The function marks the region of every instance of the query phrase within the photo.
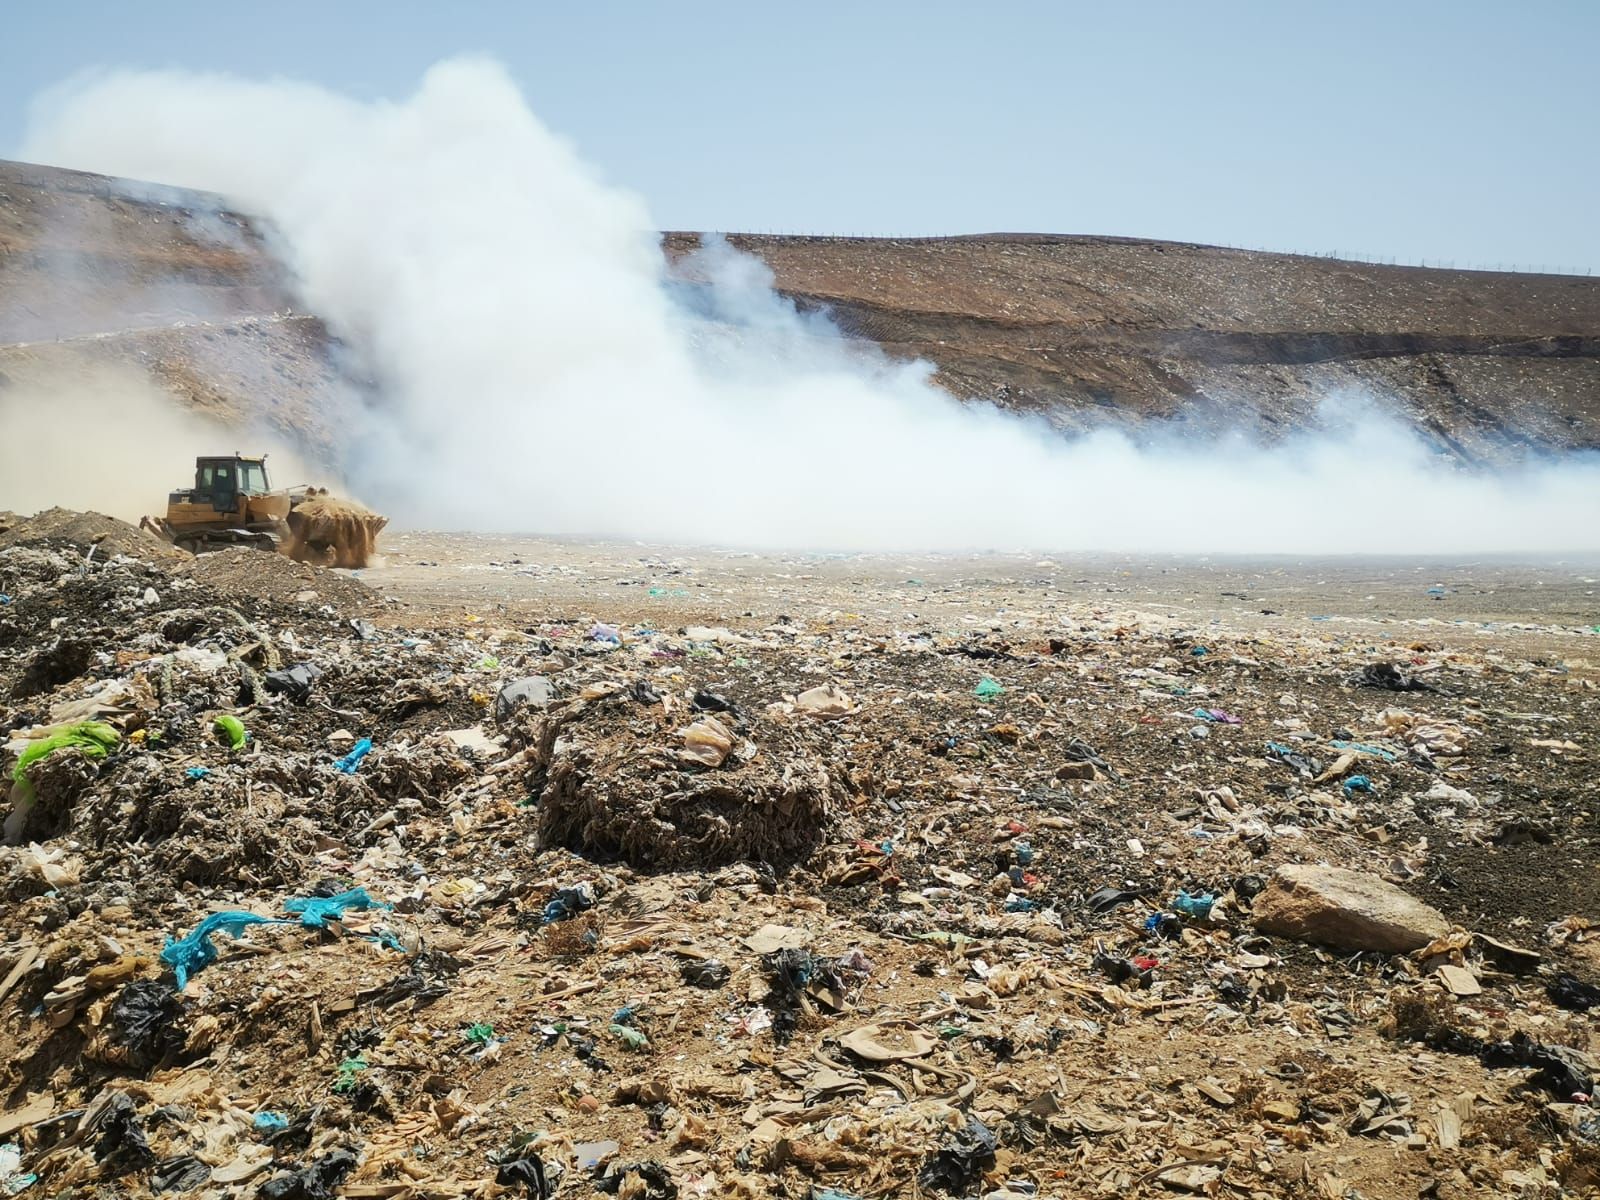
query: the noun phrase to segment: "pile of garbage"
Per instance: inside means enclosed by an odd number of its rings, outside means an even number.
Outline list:
[[[849,613],[664,628],[603,611],[489,616],[405,608],[319,567],[285,581],[77,543],[14,520],[0,554],[0,718],[9,798],[0,857],[1,1186],[8,1194],[251,1197],[871,1197],[1581,1195],[1600,1187],[1600,1127],[1589,1048],[1600,1000],[1600,935],[1593,832],[1594,643],[1536,662],[1488,649],[1270,636],[1082,603],[1042,623],[873,621]]]

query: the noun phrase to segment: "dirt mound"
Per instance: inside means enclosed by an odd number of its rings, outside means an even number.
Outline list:
[[[81,512],[60,508],[52,508],[30,517],[0,511],[0,547],[45,543],[67,543],[87,550],[97,546],[97,555],[111,556],[124,554],[149,561],[175,563],[190,558],[188,554],[155,535],[126,522],[95,512]]]
[[[561,846],[603,859],[619,858],[640,869],[715,867],[743,861],[785,867],[805,858],[820,845],[833,805],[848,798],[846,789],[802,736],[807,730],[761,719],[735,729],[734,738],[750,750],[736,749],[714,768],[684,760],[682,729],[694,718],[676,719],[660,704],[638,702],[632,694],[620,693],[593,703],[577,701],[538,719],[533,762],[546,773],[540,803],[539,837],[545,846]]]
[[[375,593],[360,582],[326,568],[294,561],[282,555],[242,548],[201,555],[179,569],[176,574],[204,585],[227,597],[243,597],[280,602],[304,601],[313,603],[364,606],[375,601]]]
[[[376,555],[377,537],[387,523],[386,518],[372,512],[356,502],[323,494],[313,497],[296,506],[288,516],[289,533],[282,551],[294,560],[329,567],[356,569],[367,566]]]

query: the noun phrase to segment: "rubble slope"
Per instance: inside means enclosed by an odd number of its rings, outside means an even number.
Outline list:
[[[141,555],[90,556],[58,514],[36,532],[17,522],[0,552],[0,702],[14,844],[0,848],[0,1169],[43,1194],[413,1197],[612,1194],[637,1197],[1065,1196],[1443,1197],[1589,1194],[1597,1184],[1590,1007],[1600,1003],[1594,827],[1595,629],[1552,623],[1533,654],[1511,635],[1433,623],[1427,641],[1260,629],[1067,588],[1001,611],[845,612],[785,591],[785,609],[709,625],[643,618],[655,598],[605,585],[546,605],[414,608],[326,570],[192,572]],[[1399,953],[1351,945],[1374,928],[1401,933]],[[661,593],[694,581],[647,566]]]

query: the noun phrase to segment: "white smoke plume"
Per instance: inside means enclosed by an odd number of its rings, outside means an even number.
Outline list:
[[[644,203],[606,182],[534,116],[501,68],[476,58],[437,65],[404,102],[361,103],[309,85],[174,73],[123,73],[76,83],[38,106],[23,156],[38,161],[216,191],[277,225],[308,305],[353,347],[382,386],[384,419],[351,425],[345,450],[353,485],[400,522],[420,527],[632,536],[728,544],[841,548],[1034,548],[1269,552],[1562,551],[1600,546],[1600,465],[1537,466],[1494,477],[1450,471],[1400,425],[1369,414],[1267,450],[1244,442],[1141,448],[1110,432],[1068,441],[1041,426],[979,406],[961,406],[929,383],[927,367],[889,363],[798,314],[775,294],[761,263],[712,245],[695,269],[713,282],[688,302],[665,264]]]

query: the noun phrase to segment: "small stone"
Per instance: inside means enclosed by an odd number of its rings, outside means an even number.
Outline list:
[[[1092,763],[1084,762],[1073,762],[1062,765],[1056,772],[1056,779],[1064,781],[1075,780],[1092,781],[1098,778],[1096,769]]]
[[[1448,992],[1458,997],[1480,995],[1483,989],[1476,976],[1467,968],[1446,964],[1437,968],[1435,973]]]
[[[1298,1122],[1301,1116],[1301,1110],[1299,1104],[1293,1101],[1284,1099],[1275,1099],[1264,1102],[1261,1106],[1261,1113],[1264,1118],[1280,1123],[1287,1124]]]

